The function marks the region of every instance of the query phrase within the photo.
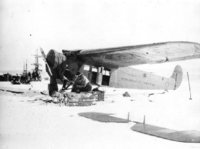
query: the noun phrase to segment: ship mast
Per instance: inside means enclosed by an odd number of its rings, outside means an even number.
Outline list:
[[[34,71],[40,73],[38,72],[42,71],[40,68],[41,64],[39,62],[39,58],[41,58],[40,54],[39,56],[38,53],[38,48],[36,51],[36,55],[34,55],[35,57],[35,63],[31,64],[35,66]]]

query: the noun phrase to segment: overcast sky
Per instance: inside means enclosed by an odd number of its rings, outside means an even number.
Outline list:
[[[165,41],[187,41],[200,42],[200,0],[20,0],[16,1],[12,0],[1,0],[0,5],[0,70],[18,70],[23,68],[23,64],[28,58],[29,68],[34,59],[33,54],[35,54],[37,48],[41,46],[45,51],[47,53],[49,49],[55,49],[59,51],[63,49],[76,49],[110,47],[129,45],[142,44]]]

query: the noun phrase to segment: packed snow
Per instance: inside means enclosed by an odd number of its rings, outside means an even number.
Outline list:
[[[94,148],[105,149],[116,148],[114,149],[131,148],[183,148],[181,149],[191,148],[195,149],[200,148],[200,144],[196,143],[184,143],[172,141],[136,132],[130,129],[137,122],[139,122],[149,124],[179,131],[184,130],[191,130],[200,131],[200,96],[199,92],[200,84],[200,73],[199,66],[194,67],[191,71],[187,70],[190,74],[190,79],[192,95],[192,100],[188,99],[190,98],[186,73],[184,70],[184,78],[180,88],[174,91],[154,90],[141,90],[121,89],[106,87],[100,88],[105,91],[105,101],[100,101],[91,106],[67,106],[50,103],[45,103],[41,101],[35,101],[35,99],[43,95],[23,95],[2,91],[0,91],[0,115],[1,119],[0,124],[0,148],[4,149],[17,148],[23,149],[32,148],[49,148],[86,149]],[[37,91],[47,91],[48,81],[43,81],[41,82],[33,82],[29,85],[13,85],[8,82],[0,82],[0,89],[3,88],[30,90]],[[101,122],[80,116],[80,114],[85,112],[110,114],[115,117],[130,120],[127,123]],[[189,69],[190,65],[186,66],[184,61],[183,65],[183,70]],[[132,96],[128,97],[123,97],[123,93],[127,92]],[[197,59],[196,64],[200,61]]]

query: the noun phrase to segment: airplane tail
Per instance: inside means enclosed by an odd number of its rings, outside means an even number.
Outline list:
[[[175,80],[174,89],[175,90],[180,86],[182,81],[183,73],[182,69],[180,65],[176,65],[176,68],[175,66],[172,76],[171,74],[171,78]]]
[[[165,77],[153,74],[154,73],[147,72],[132,68],[126,67],[116,69],[111,71],[111,75],[109,85],[112,87],[123,88],[142,89],[149,89],[153,90],[153,89],[157,90],[161,89],[168,90],[175,90],[181,85],[183,74],[181,66],[177,65],[174,69],[173,73],[172,73],[171,77]]]

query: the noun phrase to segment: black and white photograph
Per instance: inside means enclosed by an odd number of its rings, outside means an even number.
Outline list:
[[[0,149],[134,149],[167,149],[171,148],[184,149],[200,149],[200,13],[200,0],[19,0],[1,0],[0,5]]]

